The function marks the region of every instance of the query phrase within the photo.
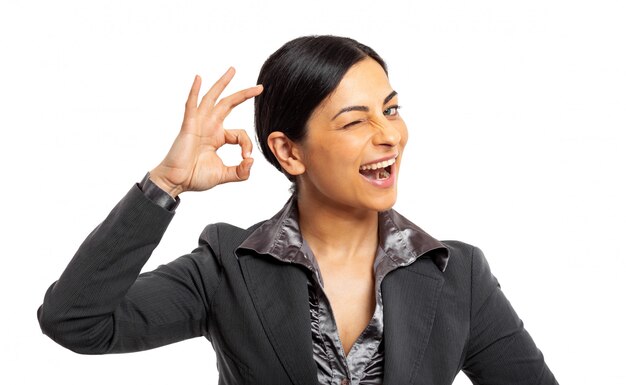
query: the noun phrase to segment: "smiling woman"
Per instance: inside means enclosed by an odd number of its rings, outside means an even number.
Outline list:
[[[349,38],[318,36],[298,38],[285,44],[266,61],[259,75],[259,85],[219,99],[235,72],[230,68],[198,102],[201,79],[196,76],[189,95],[181,130],[165,159],[130,190],[104,221],[88,236],[58,281],[50,287],[37,314],[43,331],[60,344],[79,353],[96,354],[144,350],[202,335],[210,340],[216,352],[221,384],[451,384],[461,369],[476,383],[557,384],[540,353],[501,290],[480,250],[463,242],[439,241],[393,210],[402,156],[409,134],[398,110],[398,95],[389,83],[385,63],[372,49]],[[195,250],[151,272],[138,274],[167,229],[183,192],[207,190],[227,182],[246,180],[250,176],[252,142],[243,130],[225,130],[221,123],[233,108],[254,96],[257,137],[265,157],[291,180],[295,187],[293,195],[275,216],[245,230],[226,224],[207,225]],[[227,143],[241,146],[242,161],[236,166],[225,166],[216,151]]]
[[[275,131],[268,136],[268,144],[283,170],[289,175],[297,176],[296,183],[299,200],[317,205],[321,209],[328,209],[336,213],[346,210],[368,210],[371,214],[391,208],[396,201],[397,191],[397,175],[403,150],[408,138],[406,126],[397,112],[397,95],[392,89],[385,72],[378,62],[367,57],[351,67],[333,92],[313,112],[307,122],[305,137],[298,142],[292,142],[283,132]]]

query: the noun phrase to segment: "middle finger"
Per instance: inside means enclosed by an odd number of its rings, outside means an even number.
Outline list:
[[[198,108],[199,113],[204,115],[208,115],[211,109],[215,104],[217,100],[226,87],[233,78],[236,70],[232,67],[229,68],[213,85],[209,90],[203,97]]]

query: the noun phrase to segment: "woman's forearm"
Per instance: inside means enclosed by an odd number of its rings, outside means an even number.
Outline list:
[[[126,294],[137,278],[141,269],[159,242],[173,216],[172,212],[167,211],[146,198],[136,185],[129,192],[115,207],[103,222],[91,232],[82,244],[58,281],[49,288],[38,311],[38,318],[43,332],[60,344],[72,350],[83,353],[105,353],[110,349],[114,331],[113,313],[123,300]]]

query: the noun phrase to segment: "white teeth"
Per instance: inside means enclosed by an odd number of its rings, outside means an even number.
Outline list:
[[[379,162],[361,166],[360,167],[359,169],[363,171],[366,170],[374,170],[387,167],[394,164],[396,160],[396,158],[392,158],[385,161]]]

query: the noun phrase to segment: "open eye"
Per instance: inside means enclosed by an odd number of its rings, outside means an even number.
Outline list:
[[[394,105],[387,108],[383,111],[383,114],[386,116],[397,116],[398,114],[398,109],[401,107],[397,105]]]

